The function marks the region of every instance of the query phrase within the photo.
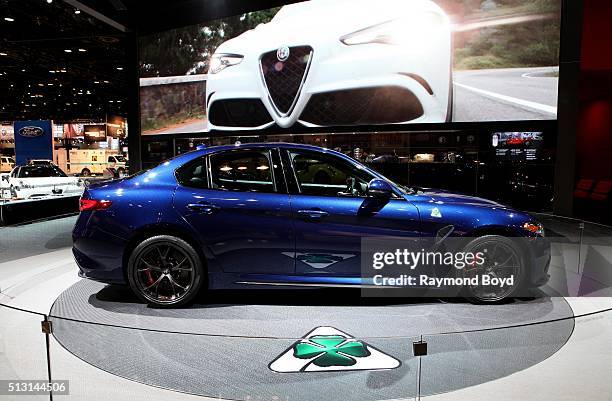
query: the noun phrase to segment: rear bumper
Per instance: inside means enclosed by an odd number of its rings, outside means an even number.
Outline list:
[[[90,229],[88,222],[93,217],[91,212],[81,212],[73,230],[72,236],[73,242],[72,252],[79,269],[79,276],[107,283],[120,284],[126,283],[123,266],[123,255],[127,242],[109,232],[109,230]]]
[[[98,262],[93,258],[73,246],[73,254],[79,269],[78,275],[80,277],[111,284],[126,284],[121,263],[117,264],[117,260],[108,264],[102,264]]]

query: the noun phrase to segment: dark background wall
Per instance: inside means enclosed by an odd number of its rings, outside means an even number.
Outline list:
[[[573,194],[573,214],[578,217],[610,224],[612,220],[612,50],[612,3],[608,0],[584,0],[583,5],[583,21],[581,33],[581,46],[578,87],[578,98],[575,125],[569,128],[575,129],[575,184]]]
[[[585,0],[584,5],[580,75],[581,75],[579,97],[580,97],[577,133],[577,177],[593,178],[598,180],[605,179],[612,179],[612,22],[612,2],[608,0]]]

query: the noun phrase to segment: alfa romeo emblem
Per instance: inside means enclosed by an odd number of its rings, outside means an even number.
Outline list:
[[[283,47],[279,47],[277,51],[277,59],[282,62],[286,61],[289,57],[290,53],[290,50],[288,46],[281,46]]]

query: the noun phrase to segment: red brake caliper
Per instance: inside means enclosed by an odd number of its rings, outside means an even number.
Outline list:
[[[145,270],[144,272],[146,276],[147,284],[148,285],[150,286],[151,285],[154,283],[154,280],[151,274],[151,271],[149,270]]]

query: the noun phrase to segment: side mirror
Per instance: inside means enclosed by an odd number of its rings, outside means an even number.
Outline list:
[[[393,191],[393,187],[387,181],[380,179],[372,179],[369,183],[367,189],[367,196],[372,198],[381,199],[388,199],[392,197]]]

